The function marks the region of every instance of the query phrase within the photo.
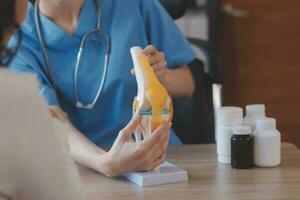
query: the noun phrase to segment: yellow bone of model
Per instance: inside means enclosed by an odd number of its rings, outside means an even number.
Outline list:
[[[173,108],[171,99],[166,89],[160,82],[157,78],[146,56],[142,53],[140,47],[133,47],[131,51],[132,51],[132,55],[136,62],[135,66],[135,70],[137,66],[137,62],[140,70],[136,70],[137,81],[143,82],[143,84],[138,84],[139,87],[144,86],[143,91],[138,91],[138,96],[142,93],[144,97],[139,99],[147,99],[143,101],[147,101],[150,104],[152,112],[151,121],[151,131],[155,130],[164,120],[163,113],[167,103],[169,104],[167,108],[169,109],[169,121],[171,121],[173,116]],[[142,106],[138,99],[134,98],[133,109],[134,112]],[[141,52],[136,54],[134,51]],[[135,59],[134,56],[138,56]]]
[[[148,82],[146,89],[146,94],[147,98],[150,103],[152,108],[151,129],[154,130],[163,122],[163,116],[162,116],[167,100],[168,96],[168,92],[167,91],[162,85],[157,78],[153,70],[153,69],[149,63],[146,56],[143,54],[141,54],[140,59],[142,70]]]

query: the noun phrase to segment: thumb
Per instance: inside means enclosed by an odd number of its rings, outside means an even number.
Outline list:
[[[126,127],[122,129],[120,133],[121,135],[121,137],[128,139],[132,134],[135,130],[140,122],[140,117],[139,112],[136,112],[135,114],[129,123],[128,123]]]

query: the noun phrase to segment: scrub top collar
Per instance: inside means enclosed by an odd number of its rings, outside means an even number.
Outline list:
[[[64,31],[64,30],[43,14],[40,11],[40,17],[42,26],[42,30],[45,38],[45,45],[49,48],[64,50],[69,50],[72,48],[78,47],[82,38],[84,34],[92,29],[96,28],[97,24],[97,11],[93,0],[84,0],[80,13],[78,21],[76,30],[74,34],[70,34]],[[30,5],[31,8],[34,13],[34,6]]]

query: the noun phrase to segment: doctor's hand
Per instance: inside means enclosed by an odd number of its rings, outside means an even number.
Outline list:
[[[169,70],[167,67],[167,63],[165,59],[165,55],[164,53],[157,50],[153,45],[148,45],[143,51],[143,52],[148,58],[148,60],[154,71],[154,72],[159,80],[163,85],[167,84],[168,80],[169,75],[168,77]]]
[[[118,136],[110,151],[106,154],[108,162],[107,163],[106,169],[104,174],[110,177],[117,176],[121,174],[126,172],[151,170],[163,163],[165,159],[167,147],[170,135],[169,130],[171,126],[171,123],[165,122],[152,133],[149,137],[142,141],[138,143],[134,143],[131,138],[132,134],[138,125],[140,121],[140,117],[137,113],[134,117],[124,129],[120,131]]]

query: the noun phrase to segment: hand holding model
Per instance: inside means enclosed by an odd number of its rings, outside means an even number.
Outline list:
[[[143,53],[148,59],[148,61],[151,66],[152,67],[155,74],[159,81],[165,86],[168,84],[169,74],[169,70],[167,67],[167,63],[165,59],[165,55],[164,53],[157,50],[153,45],[150,45],[143,49]],[[131,73],[134,75],[135,75],[135,69],[133,68]]]
[[[165,159],[166,150],[169,139],[169,130],[171,126],[171,123],[167,122],[162,123],[151,135],[151,136],[139,143],[134,142],[131,137],[141,120],[141,117],[137,112],[125,128],[121,130],[111,149],[107,152],[94,144],[90,141],[71,124],[64,119],[61,119],[57,116],[65,116],[61,114],[57,115],[57,112],[63,112],[56,107],[56,113],[52,113],[54,117],[58,118],[60,122],[65,128],[60,128],[62,136],[66,131],[69,137],[70,149],[72,156],[78,163],[82,163],[87,166],[102,173],[107,176],[112,177],[120,175],[126,172],[137,171],[149,171],[160,165]]]
[[[149,45],[144,49],[143,50],[144,55],[148,58],[149,63],[153,69],[154,72],[159,81],[164,85],[168,84],[168,80],[169,76],[168,75],[169,71],[167,67],[167,63],[165,59],[165,55],[164,53],[157,50],[153,45]]]
[[[139,143],[134,143],[131,138],[132,133],[134,132],[140,122],[140,115],[136,114],[127,126],[122,130],[120,132],[113,146],[106,156],[108,156],[108,166],[106,175],[109,176],[115,176],[126,172],[151,170],[163,163],[165,159],[166,151],[169,139],[169,130],[171,126],[171,123],[165,122],[154,131],[147,139],[142,141]]]

